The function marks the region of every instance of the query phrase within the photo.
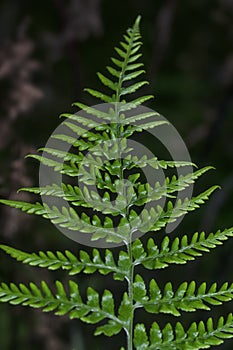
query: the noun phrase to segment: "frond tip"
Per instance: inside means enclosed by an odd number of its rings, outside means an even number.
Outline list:
[[[115,51],[118,57],[112,57],[111,60],[114,66],[108,65],[107,69],[111,76],[111,78],[106,76],[98,71],[97,75],[101,83],[102,84],[111,90],[111,95],[107,95],[95,90],[88,88],[85,89],[90,95],[97,98],[106,103],[117,102],[126,102],[121,98],[126,95],[130,95],[135,92],[148,83],[147,81],[142,81],[131,83],[132,80],[146,72],[142,69],[143,63],[137,61],[141,58],[141,53],[138,53],[142,44],[139,26],[141,20],[141,16],[138,16],[132,28],[129,28],[124,36],[124,41],[120,41],[120,47],[115,47]],[[129,101],[130,105],[127,109],[135,108],[144,101],[152,97],[153,96],[146,96],[141,99],[143,100],[138,99],[134,101]]]

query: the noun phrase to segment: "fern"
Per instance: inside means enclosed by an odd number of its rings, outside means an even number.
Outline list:
[[[195,164],[185,161],[161,160],[154,156],[133,154],[129,141],[134,134],[162,126],[169,123],[156,112],[136,110],[145,102],[151,99],[153,95],[146,95],[136,98],[131,96],[149,82],[135,80],[145,73],[140,58],[141,37],[139,30],[140,16],[128,30],[119,46],[115,48],[117,56],[111,59],[112,65],[107,67],[108,76],[97,73],[100,82],[112,92],[107,93],[87,88],[85,92],[107,104],[107,110],[88,106],[79,102],[72,104],[80,109],[77,114],[61,114],[66,132],[52,134],[52,139],[68,148],[73,147],[72,152],[65,149],[47,146],[38,150],[43,154],[28,155],[55,172],[69,179],[78,179],[78,185],[71,182],[53,183],[38,187],[19,189],[53,200],[31,203],[12,200],[0,200],[1,203],[21,210],[29,214],[36,214],[48,219],[62,229],[68,230],[73,238],[81,232],[93,243],[98,242],[123,246],[115,257],[109,248],[101,251],[94,247],[91,254],[81,249],[77,256],[69,251],[28,253],[2,244],[0,248],[16,260],[26,264],[51,270],[64,269],[70,275],[99,273],[103,275],[111,274],[115,281],[126,281],[128,288],[122,295],[120,305],[116,307],[113,293],[106,288],[102,294],[89,287],[83,297],[80,293],[78,284],[70,279],[67,289],[59,280],[55,284],[55,288],[50,288],[44,280],[39,287],[34,283],[17,285],[0,283],[0,301],[16,305],[20,304],[60,315],[68,314],[71,319],[77,318],[86,323],[97,324],[95,335],[103,334],[110,337],[122,331],[126,334],[126,346],[120,350],[169,349],[202,349],[221,344],[226,339],[233,337],[233,317],[230,313],[225,320],[222,316],[216,323],[210,318],[205,322],[193,323],[185,330],[180,321],[172,326],[169,322],[162,330],[156,321],[148,331],[142,323],[135,324],[135,311],[140,308],[152,314],[164,313],[179,318],[183,312],[194,312],[198,310],[211,310],[212,306],[219,305],[233,299],[233,284],[223,283],[219,288],[215,282],[208,287],[206,281],[197,286],[195,281],[181,283],[175,290],[171,282],[167,282],[162,290],[154,277],[146,285],[143,275],[136,273],[137,265],[152,270],[168,268],[171,264],[186,264],[219,245],[233,235],[233,228],[218,231],[214,233],[196,232],[190,237],[186,234],[172,239],[168,236],[164,237],[160,245],[151,237],[144,242],[139,238],[144,233],[157,231],[205,203],[218,186],[213,186],[190,199],[184,197],[174,202],[176,195],[192,185],[196,180],[210,170],[210,166],[180,175],[167,176],[163,181],[156,181],[152,184],[142,180],[140,169],[148,168],[152,171],[180,168],[189,169]],[[160,200],[169,198],[163,209]],[[124,183],[125,178],[129,181]]]

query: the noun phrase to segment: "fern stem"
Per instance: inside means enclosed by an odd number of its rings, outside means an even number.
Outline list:
[[[132,250],[132,243],[131,240],[127,246],[127,250],[130,258],[130,266],[128,278],[128,293],[131,306],[131,315],[129,319],[127,337],[127,350],[133,350],[133,331],[134,315],[133,290],[134,272],[134,268]]]

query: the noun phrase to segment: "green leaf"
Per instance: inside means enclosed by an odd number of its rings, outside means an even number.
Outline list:
[[[98,76],[100,80],[104,85],[108,87],[114,91],[118,90],[117,89],[117,84],[113,82],[102,74],[101,73],[97,73]]]
[[[105,290],[102,298],[102,307],[103,311],[104,311],[110,314],[114,315],[114,301],[113,296],[111,292],[107,290]]]
[[[148,338],[146,332],[146,330],[144,324],[138,324],[135,326],[134,333],[134,345],[137,350],[144,350],[148,349],[149,341],[148,343]]]
[[[207,235],[203,232],[199,233],[195,232],[189,241],[187,235],[182,236],[181,238],[177,237],[171,242],[169,237],[167,235],[163,240],[160,248],[156,245],[153,239],[151,237],[147,242],[147,247],[148,251],[146,257],[144,252],[143,256],[137,258],[143,265],[145,267],[149,269],[159,269],[168,267],[171,264],[184,264],[191,260],[193,260],[197,257],[202,255],[203,253],[208,252],[212,249],[221,244],[230,237],[233,237],[233,227],[222,231],[220,229],[215,233],[211,233]]]
[[[111,74],[113,76],[119,79],[121,72],[109,66],[106,67],[107,69]]]
[[[128,322],[130,318],[132,315],[132,306],[130,300],[130,299],[127,293],[125,292],[118,311],[118,317],[121,321]]]
[[[183,282],[176,289],[169,281],[161,288],[155,279],[149,280],[135,271],[138,265],[150,269],[162,269],[174,264],[184,264],[198,257],[216,247],[233,235],[233,228],[208,234],[195,232],[190,238],[186,235],[178,235],[173,238],[164,236],[160,245],[156,244],[154,238],[149,238],[145,244],[139,239],[133,239],[143,233],[160,230],[180,217],[200,207],[219,186],[214,186],[194,197],[175,201],[168,200],[164,209],[158,201],[163,197],[175,199],[175,195],[188,187],[212,167],[206,167],[180,176],[174,175],[165,178],[163,182],[155,180],[153,184],[145,182],[141,169],[146,168],[165,171],[182,167],[196,167],[192,162],[167,160],[134,155],[128,139],[133,135],[169,123],[163,119],[159,120],[157,112],[137,113],[136,108],[154,96],[150,95],[139,96],[136,100],[132,95],[149,82],[140,80],[140,76],[145,72],[140,61],[141,37],[139,29],[140,15],[115,49],[117,57],[112,59],[113,66],[106,67],[111,77],[96,73],[102,85],[112,90],[112,96],[90,88],[85,89],[89,94],[106,103],[103,107],[90,107],[78,101],[73,104],[81,110],[77,113],[64,113],[60,115],[66,119],[63,123],[68,132],[52,135],[53,139],[66,144],[72,151],[65,151],[51,147],[40,148],[44,155],[33,154],[28,156],[39,161],[43,166],[47,166],[65,178],[65,184],[48,183],[45,187],[22,188],[21,190],[38,195],[53,197],[55,205],[2,199],[0,203],[19,209],[27,213],[39,215],[49,220],[60,227],[88,237],[93,241],[102,239],[109,243],[124,244],[124,248],[113,253],[110,249],[100,250],[95,248],[91,250],[80,249],[76,255],[68,250],[64,251],[29,253],[4,245],[0,248],[14,258],[22,263],[51,270],[64,269],[69,275],[98,273],[105,275],[112,273],[115,280],[125,281],[127,286],[121,300],[114,300],[113,292],[106,289],[101,293],[89,286],[84,297],[79,290],[79,285],[70,279],[67,286],[58,280],[51,288],[44,280],[39,287],[31,281],[28,285],[21,283],[0,283],[0,301],[12,304],[40,308],[45,312],[52,312],[58,316],[67,315],[72,319],[77,319],[90,324],[102,323],[95,328],[95,335],[113,336],[124,330],[128,338],[128,347],[140,350],[186,350],[208,348],[222,344],[224,340],[233,337],[233,317],[230,313],[226,320],[221,316],[216,324],[210,317],[207,321],[193,322],[187,329],[179,322],[173,326],[169,322],[162,328],[154,321],[148,333],[143,323],[134,325],[134,312],[139,308],[149,313],[179,316],[184,312],[194,312],[198,310],[207,310],[233,299],[233,283],[224,283],[219,287],[216,282],[209,286],[204,282],[199,285],[194,281]],[[69,202],[70,205],[56,206],[58,202]],[[70,177],[74,178],[72,184],[67,182]]]
[[[37,202],[35,204],[22,201],[8,200],[0,200],[0,203],[7,205],[14,208],[20,209],[24,212],[26,212],[29,214],[35,214],[45,216],[47,215],[47,211],[46,210],[42,204]]]
[[[185,350],[211,348],[209,347],[222,344],[224,340],[233,337],[233,319],[232,314],[229,314],[225,322],[222,316],[219,318],[218,323],[214,328],[213,321],[210,317],[205,324],[203,321],[197,323],[192,323],[185,333],[185,331],[182,325],[178,321],[173,330],[172,325],[168,324],[161,330],[157,323],[153,322],[150,332],[150,345],[146,348],[152,350],[158,347],[160,349],[166,350],[167,349],[180,349]],[[145,334],[143,339],[146,339]]]
[[[80,250],[79,257],[77,257],[67,249],[64,254],[59,251],[55,254],[49,251],[45,252],[40,251],[39,253],[29,253],[4,245],[0,245],[0,249],[4,250],[9,255],[17,260],[29,265],[34,266],[38,266],[43,268],[47,268],[51,270],[63,269],[68,271],[70,275],[74,275],[78,274],[82,272],[89,274],[97,271],[101,274],[106,275],[110,273],[114,273],[114,278],[123,280],[125,278],[129,265],[129,260],[128,255],[124,252],[119,252],[118,264],[116,264],[111,251],[107,249],[105,252],[105,261],[103,261],[98,250],[93,248],[92,254],[92,258],[84,251]]]
[[[142,74],[146,73],[145,72],[145,70],[138,70],[140,71],[136,71],[131,73],[124,76],[123,81],[128,81],[136,78]]]
[[[143,279],[138,273],[135,277],[135,280],[133,284],[133,296],[135,301],[138,302],[142,303],[149,298],[146,295],[147,293],[145,284]]]
[[[121,325],[111,320],[106,324],[98,327],[97,327],[94,333],[94,335],[99,335],[104,334],[106,336],[110,337],[117,334],[121,331],[122,328]]]
[[[165,226],[169,223],[176,221],[178,217],[182,216],[190,211],[193,211],[200,207],[200,205],[204,203],[215,190],[219,188],[219,186],[212,186],[212,187],[195,197],[193,197],[189,200],[187,197],[184,201],[178,200],[176,206],[175,204],[174,208],[172,202],[168,202],[167,210],[163,210],[161,207],[157,206],[156,214],[147,214],[151,217],[151,221],[148,222],[150,223],[153,219],[154,223],[150,228],[147,222],[143,222],[139,229],[144,232],[149,230],[154,231],[160,230],[161,228]]]
[[[96,90],[90,89],[91,88],[86,88],[85,91],[87,92],[94,97],[95,97],[103,101],[104,102],[109,103],[114,102],[114,99],[113,98],[102,93]]]
[[[107,113],[101,110],[102,109],[95,108],[91,106],[88,106],[80,102],[76,102],[71,105],[79,107],[82,111],[86,112],[88,115],[92,115],[102,120],[109,121],[111,120],[111,116]],[[89,123],[85,124],[88,125],[88,124]]]
[[[145,85],[150,84],[146,81],[142,81],[144,82],[139,82],[132,85],[126,88],[123,88],[121,91],[121,95],[120,93],[121,97],[123,95],[130,94],[135,92],[140,88]]]
[[[193,312],[199,309],[210,310],[209,305],[219,305],[223,302],[230,301],[233,299],[233,283],[229,287],[227,282],[223,284],[220,289],[217,289],[216,283],[212,284],[208,291],[206,291],[206,283],[200,285],[200,286],[196,291],[196,284],[194,280],[189,283],[183,282],[178,288],[175,292],[171,283],[171,282],[166,283],[163,293],[154,279],[151,280],[149,290],[149,295],[148,297],[143,279],[140,277],[137,288],[134,298],[137,303],[136,308],[143,307],[147,312],[156,314],[161,313],[168,313],[176,316],[180,316],[180,311]]]

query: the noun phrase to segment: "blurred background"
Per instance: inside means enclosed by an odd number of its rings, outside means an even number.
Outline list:
[[[100,88],[95,72],[103,71],[113,53],[113,46],[117,44],[125,31],[134,21],[138,14],[142,14],[143,56],[147,72],[146,77],[151,83],[148,92],[154,94],[155,98],[148,106],[160,112],[176,127],[187,144],[193,161],[200,166],[212,165],[216,168],[196,184],[195,194],[213,184],[219,184],[222,189],[214,194],[209,202],[199,210],[187,216],[178,229],[171,233],[172,238],[177,234],[190,234],[198,230],[214,231],[233,225],[233,24],[233,0],[203,0],[199,1],[157,0],[126,0],[122,1],[96,0],[60,0],[34,1],[0,0],[0,7],[0,160],[0,198],[32,200],[28,194],[15,194],[18,188],[38,184],[38,164],[32,160],[25,160],[24,156],[43,146],[55,127],[60,123],[58,117],[60,113],[73,111],[71,103],[78,100],[90,104],[96,102],[83,92],[84,87]],[[122,333],[112,339],[92,336],[94,327],[70,320],[66,317],[61,318],[35,310],[2,304],[0,308],[0,349],[5,350],[73,350],[102,349],[108,346],[118,350],[124,341]],[[55,229],[49,222],[23,214],[13,209],[0,207],[0,242],[29,251],[69,249],[77,253],[81,246],[71,241]],[[212,282],[233,281],[233,241],[229,240],[225,245],[187,265],[156,272],[156,277],[161,286],[170,279],[177,285],[184,280],[192,280]],[[51,286],[56,278],[66,282],[67,276],[62,272],[48,272],[44,270],[25,266],[0,253],[0,281],[22,282],[46,280]],[[87,275],[73,278],[81,283],[81,290],[85,291],[88,285],[101,291],[104,287],[119,291],[118,298],[126,286],[122,282],[115,283],[109,276]],[[148,324],[155,320],[160,322],[177,321],[170,318],[144,314],[137,313],[137,319]],[[233,302],[214,308],[211,314],[215,319],[233,310]],[[202,312],[195,314],[181,315],[187,326],[191,321],[209,318],[210,312]],[[222,345],[218,349],[233,349],[232,340]],[[165,232],[157,233],[159,240]],[[155,275],[147,273],[148,279]]]

